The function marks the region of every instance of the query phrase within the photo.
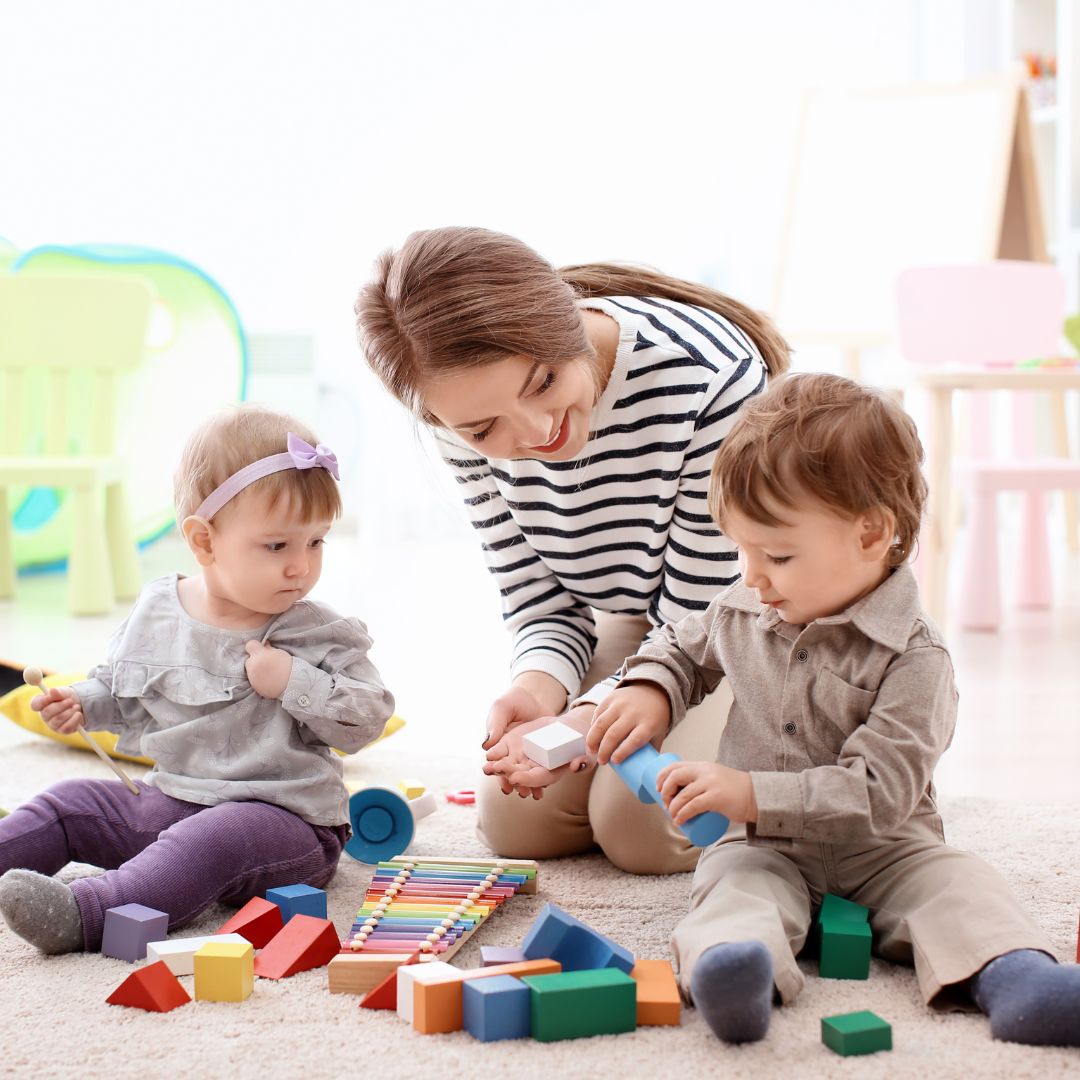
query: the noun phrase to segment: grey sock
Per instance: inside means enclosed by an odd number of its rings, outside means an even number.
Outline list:
[[[74,895],[69,887],[54,878],[24,869],[13,869],[0,876],[0,912],[11,929],[43,952],[53,954],[80,951],[84,948],[83,930],[80,912]]]
[[[695,1006],[703,1015],[714,1033],[725,1042],[740,1043],[761,1040],[767,1032],[771,1016],[773,991],[772,962],[770,953],[762,941],[751,940],[715,945],[702,954],[694,968],[691,979],[691,995]]]
[[[1075,965],[1060,965],[1050,956],[1036,950],[1017,950],[1002,955],[986,965],[972,982],[972,996],[979,1007],[990,1019],[992,1036],[996,1039],[1035,1045],[1080,1046],[1080,968]]]

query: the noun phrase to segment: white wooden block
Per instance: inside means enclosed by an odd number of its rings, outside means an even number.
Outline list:
[[[562,722],[556,722],[523,736],[522,745],[526,753],[532,760],[546,768],[552,770],[568,763],[575,758],[584,755],[586,751],[586,737]]]
[[[407,965],[397,968],[397,1013],[400,1018],[411,1024],[414,1016],[414,988],[419,983],[429,984],[460,979],[460,970],[440,960],[426,963]]]
[[[174,975],[194,975],[194,954],[206,943],[217,942],[245,943],[247,939],[237,933],[229,933],[195,937],[171,939],[147,943],[146,964],[164,961]]]
[[[413,816],[414,821],[418,821],[432,813],[437,809],[437,802],[433,793],[427,792],[409,800],[408,804]]]

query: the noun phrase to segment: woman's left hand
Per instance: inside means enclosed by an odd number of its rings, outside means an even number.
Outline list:
[[[679,762],[665,766],[658,774],[657,787],[665,806],[676,825],[681,825],[702,812],[715,811],[735,822],[757,821],[757,806],[750,774],[715,762]]]
[[[292,656],[286,651],[253,639],[246,642],[245,647],[249,657],[245,664],[248,679],[256,693],[265,698],[280,699],[287,688],[292,669]]]
[[[595,706],[586,702],[558,717],[546,717],[511,728],[488,752],[483,768],[484,774],[496,776],[504,794],[516,793],[521,797],[541,798],[545,787],[555,783],[570,771],[581,771],[592,763],[590,758],[582,756],[555,770],[549,770],[529,758],[522,746],[522,737],[556,721],[562,722],[584,734],[588,729]]]

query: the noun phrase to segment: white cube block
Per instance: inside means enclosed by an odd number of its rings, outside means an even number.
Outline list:
[[[585,736],[560,721],[556,721],[549,725],[532,732],[522,737],[522,744],[526,754],[535,762],[550,770],[555,769],[568,763],[575,758],[584,755],[586,751],[586,741]]]
[[[436,983],[461,979],[460,970],[441,960],[401,966],[397,970],[397,1012],[399,1017],[411,1024],[414,1017],[414,988],[419,983]]]
[[[217,942],[245,943],[246,939],[241,934],[228,933],[196,937],[171,939],[148,943],[146,959],[147,964],[163,960],[174,975],[194,975],[194,954],[206,943]]]
[[[425,793],[409,800],[408,804],[413,816],[414,821],[418,821],[432,813],[437,809],[437,802],[433,793],[429,792]]]

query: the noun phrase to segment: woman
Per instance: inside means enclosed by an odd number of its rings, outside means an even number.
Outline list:
[[[599,845],[613,863],[633,873],[667,873],[692,869],[698,853],[660,810],[641,804],[610,769],[593,770],[582,759],[552,773],[537,767],[517,800],[499,770],[521,759],[520,736],[558,716],[583,732],[621,663],[651,629],[704,606],[738,575],[736,551],[707,515],[706,496],[711,460],[742,403],[788,366],[788,345],[765,317],[710,289],[640,268],[602,264],[556,269],[517,239],[478,228],[442,228],[412,234],[398,252],[384,252],[355,304],[360,338],[368,363],[391,392],[434,431],[442,456],[455,475],[503,599],[503,615],[514,642],[510,687],[493,702],[487,720],[488,777],[478,791],[480,837],[502,856],[543,858],[580,853]],[[727,710],[715,694],[690,714],[665,748],[713,757]]]

